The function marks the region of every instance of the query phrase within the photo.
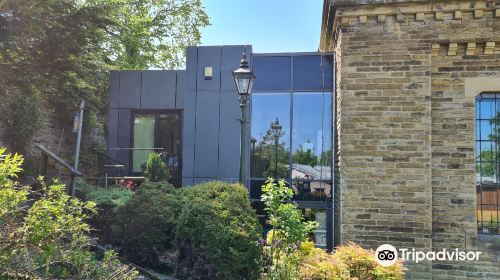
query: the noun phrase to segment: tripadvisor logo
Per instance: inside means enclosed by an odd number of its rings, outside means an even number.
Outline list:
[[[385,267],[393,265],[400,259],[403,261],[408,261],[418,263],[421,261],[432,261],[436,260],[443,261],[478,261],[482,251],[463,251],[456,248],[452,250],[444,249],[437,251],[430,251],[426,252],[414,249],[402,248],[398,250],[393,246],[389,244],[380,245],[375,252],[375,258],[377,263]]]

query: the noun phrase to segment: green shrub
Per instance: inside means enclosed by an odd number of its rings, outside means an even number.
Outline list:
[[[87,201],[93,201],[96,205],[97,213],[89,219],[89,223],[95,230],[97,235],[102,241],[109,242],[113,242],[114,239],[111,226],[116,219],[117,209],[128,201],[134,194],[131,190],[121,187],[113,186],[115,187],[103,188],[90,187],[85,189],[84,196]]]
[[[147,181],[154,182],[168,181],[169,177],[168,168],[165,162],[161,158],[160,154],[152,152],[148,156],[148,158],[144,166],[143,171],[144,175]]]
[[[159,264],[159,257],[164,254],[167,249],[171,248],[171,241],[174,235],[174,230],[176,222],[180,209],[180,203],[177,190],[166,182],[158,183],[144,182],[132,197],[122,206],[118,208],[115,222],[113,226],[113,232],[121,249],[120,252],[130,260],[139,264],[155,267]]]
[[[299,278],[299,272],[298,268],[300,261],[300,246],[303,242],[307,241],[308,237],[318,226],[318,222],[305,221],[300,210],[296,204],[292,203],[284,203],[293,197],[293,190],[286,186],[285,180],[280,180],[277,184],[270,177],[262,188],[263,193],[262,198],[265,206],[265,210],[269,216],[269,222],[273,229],[268,233],[267,240],[261,242],[264,261],[264,271],[266,274],[266,279],[295,279]]]
[[[87,237],[90,227],[82,221],[88,218],[89,213],[94,213],[95,204],[91,202],[83,202],[66,194],[64,185],[56,183],[48,187],[40,178],[41,190],[36,192],[28,187],[21,187],[14,180],[21,171],[22,157],[15,155],[4,155],[5,149],[0,149],[0,279],[108,279],[112,278],[133,279],[136,274],[134,270],[120,264],[113,252],[106,252],[102,260],[98,261],[95,255],[89,250],[90,245]]]
[[[183,208],[178,220],[176,231],[175,248],[178,254],[177,275],[181,278],[206,279],[256,279],[259,270],[260,251],[256,244],[262,230],[257,220],[256,213],[250,205],[247,190],[240,185],[220,182],[210,182],[183,189]]]
[[[300,267],[301,277],[306,280],[334,279],[345,280],[355,279],[376,280],[404,280],[404,270],[403,263],[400,261],[393,265],[388,267],[384,267],[378,264],[375,259],[374,252],[370,250],[365,250],[358,245],[352,242],[342,246],[338,247],[334,253],[330,254],[320,249],[314,247],[309,244],[303,244],[302,251],[304,255]]]

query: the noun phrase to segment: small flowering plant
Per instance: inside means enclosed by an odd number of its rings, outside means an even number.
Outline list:
[[[123,180],[119,180],[118,184],[125,188],[133,191],[134,190],[136,189],[137,185],[138,184],[131,180],[125,180],[121,179]]]
[[[281,180],[277,183],[270,177],[266,182],[262,189],[262,200],[265,205],[265,211],[268,213],[270,225],[274,228],[268,232],[266,239],[261,238],[258,242],[262,249],[264,262],[263,270],[266,279],[299,279],[299,273],[298,269],[301,257],[300,247],[303,241],[307,241],[309,235],[319,226],[317,222],[305,221],[299,208],[295,203],[287,203],[293,196],[293,190],[287,187],[285,181]]]

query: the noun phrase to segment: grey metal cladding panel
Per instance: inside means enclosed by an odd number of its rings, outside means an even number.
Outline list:
[[[194,185],[193,184],[193,179],[191,178],[184,178],[183,176],[182,181],[182,187],[186,187]]]
[[[118,71],[112,71],[110,72],[109,91],[109,107],[112,108],[118,108],[119,104],[119,100],[120,82],[120,75]]]
[[[117,143],[117,147],[122,148],[131,148],[130,138],[131,140],[131,109],[118,109],[118,122]],[[129,150],[117,150],[117,159],[120,163],[125,164],[128,168],[129,164]]]
[[[142,71],[142,80],[141,103],[141,109],[175,109],[176,87],[176,71],[149,70],[147,71]]]
[[[184,95],[186,91],[186,71],[178,71],[177,74],[177,84],[176,99],[176,103],[175,108],[178,109],[183,109],[184,103]]]
[[[197,79],[197,91],[220,91],[220,75],[221,53],[221,47],[217,46],[203,46],[198,48],[198,56]],[[213,75],[212,79],[205,79],[204,73],[205,71],[205,67],[212,67]]]
[[[219,92],[198,92],[197,100],[196,117],[195,154],[194,177],[217,177],[218,163],[219,119]]]
[[[205,183],[216,180],[218,180],[218,178],[201,178],[195,177],[193,180],[193,185]]]
[[[191,90],[186,90],[184,97],[183,124],[183,131],[182,136],[183,144],[182,146],[183,150],[182,155],[183,159],[182,162],[183,166],[182,169],[183,177],[193,177],[194,159],[194,150],[195,146],[194,142],[195,136],[195,124],[196,96],[196,92]]]
[[[232,75],[232,71],[238,68],[243,52],[247,53],[247,59],[250,59],[251,50],[251,46],[247,47],[243,45],[241,46],[222,46],[221,73],[221,91],[236,91],[235,83]]]
[[[118,129],[117,136],[118,134],[117,143],[117,147],[124,148],[130,148],[131,130],[131,122],[132,124],[131,115],[131,110],[129,109],[118,109]]]
[[[240,111],[238,95],[236,92],[230,91],[221,92],[220,101],[220,118],[219,141],[219,177],[224,178],[239,178],[240,133],[240,123],[237,118],[240,118]]]
[[[107,134],[107,144],[108,148],[115,148],[117,147],[118,131],[118,109],[109,109],[108,117]],[[116,150],[110,149],[107,153],[111,158],[116,159]]]
[[[186,89],[189,90],[196,90],[197,88],[196,82],[197,78],[198,58],[198,48],[196,47],[187,47],[186,50]]]
[[[141,95],[140,97],[141,85],[141,71],[120,71],[120,85],[119,104],[119,108],[135,108],[140,109],[140,103]]]

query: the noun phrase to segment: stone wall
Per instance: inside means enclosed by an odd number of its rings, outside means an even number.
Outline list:
[[[351,240],[372,248],[387,243],[400,247],[416,248],[425,250],[449,248],[475,249],[477,245],[475,177],[475,135],[474,114],[475,96],[486,89],[500,91],[500,5],[490,1],[407,1],[403,3],[368,5],[357,5],[356,1],[341,1],[339,5],[334,4],[324,15],[331,14],[324,24],[323,33],[331,30],[323,44],[324,51],[335,49],[337,56],[337,110],[339,141],[339,160],[341,187],[341,237],[343,242]],[[479,263],[441,263],[410,265],[409,278],[422,279],[500,279],[499,252],[486,252]]]
[[[5,125],[0,120],[0,147],[7,147],[7,143],[6,138],[7,137],[6,133]]]

